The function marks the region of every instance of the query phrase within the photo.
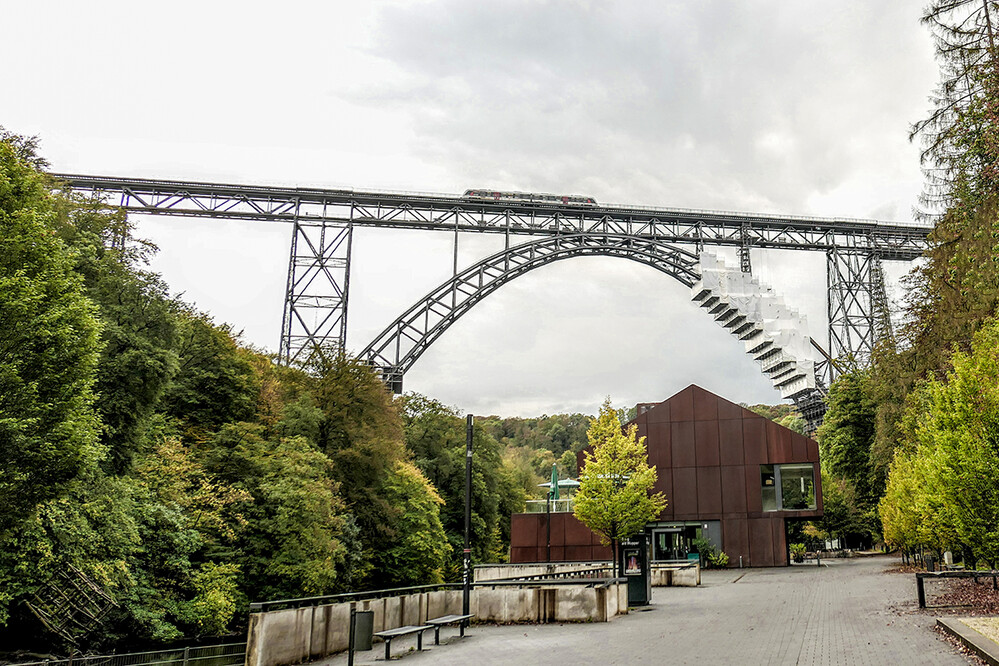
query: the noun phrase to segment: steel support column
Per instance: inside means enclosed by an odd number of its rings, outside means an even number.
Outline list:
[[[879,260],[871,250],[858,251],[833,248],[827,252],[827,297],[829,332],[829,348],[831,355],[843,369],[862,368],[869,363],[877,341],[878,329],[876,311],[879,299],[884,301],[884,286]],[[839,374],[833,364],[828,364],[829,383]]]
[[[304,362],[316,347],[344,349],[346,344],[350,258],[353,225],[349,223],[308,223],[296,218],[293,229],[279,355],[284,364]]]

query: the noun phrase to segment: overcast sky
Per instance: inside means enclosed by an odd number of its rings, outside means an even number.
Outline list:
[[[54,171],[263,184],[453,192],[479,187],[589,195],[602,202],[908,221],[922,184],[917,147],[908,141],[909,125],[925,116],[937,74],[929,35],[918,21],[924,0],[806,2],[515,2],[427,1],[417,2],[120,2],[52,3],[0,0],[4,83],[0,88],[0,124],[14,132],[37,135]],[[595,413],[605,395],[618,407],[664,399],[693,382],[736,402],[779,402],[779,396],[739,344],[690,302],[688,290],[652,268],[620,259],[580,258],[534,270],[485,299],[438,340],[406,376],[405,386],[473,413],[529,416],[566,411]],[[284,225],[147,217],[139,220],[139,233],[162,248],[153,264],[175,291],[243,332],[246,342],[277,350],[291,229]],[[351,282],[349,346],[357,352],[409,305],[451,275],[451,235],[366,229],[356,231]],[[824,254],[757,251],[753,270],[808,316],[812,336],[826,345]],[[501,238],[462,236],[460,260],[465,266],[500,248]],[[890,264],[893,281],[908,268]]]

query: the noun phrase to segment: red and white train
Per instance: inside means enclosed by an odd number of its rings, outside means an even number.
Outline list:
[[[495,201],[525,202],[593,206],[598,205],[594,198],[580,195],[558,195],[542,193],[534,193],[502,191],[478,189],[469,189],[464,192],[464,197],[468,198]]]

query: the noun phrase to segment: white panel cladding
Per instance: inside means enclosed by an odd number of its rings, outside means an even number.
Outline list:
[[[758,362],[785,399],[816,389],[815,364],[819,360],[808,333],[806,318],[796,310],[786,305],[782,297],[750,275],[725,264],[724,260],[708,252],[702,252],[700,256],[701,280],[692,287],[692,299],[715,316],[716,321],[744,343],[746,351]]]

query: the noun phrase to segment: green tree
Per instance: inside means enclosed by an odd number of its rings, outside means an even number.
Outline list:
[[[444,503],[434,488],[420,470],[410,463],[398,462],[382,488],[382,492],[390,503],[403,509],[394,528],[398,536],[389,548],[378,551],[375,555],[375,571],[379,573],[374,582],[380,587],[388,587],[430,584],[443,582],[444,570],[452,550],[440,519],[440,506]]]
[[[46,176],[39,171],[43,163],[35,154],[35,142],[0,130],[0,323],[0,444],[0,493],[5,499],[0,505],[0,533],[31,515],[40,503],[67,493],[67,484],[101,455],[97,443],[99,422],[93,410],[93,394],[99,350],[99,326],[93,305],[85,296],[82,280],[73,270],[73,255],[53,232],[55,214]]]
[[[865,371],[855,371],[842,374],[829,388],[828,407],[822,423],[817,432],[823,466],[831,476],[848,481],[853,486],[859,502],[872,502],[870,451],[873,439],[876,406],[872,400],[869,386],[869,374]]]
[[[317,446],[332,462],[332,474],[349,511],[354,517],[364,551],[360,562],[372,562],[375,553],[390,547],[398,536],[394,528],[404,507],[392,505],[380,491],[397,462],[406,460],[407,453],[404,441],[402,421],[388,389],[369,366],[338,351],[324,352],[313,354],[309,364],[311,378],[308,389],[322,417],[317,425]],[[362,571],[353,576],[358,585],[364,585]]]
[[[558,466],[562,477],[573,477],[577,476],[577,458],[576,453],[570,450],[566,450],[558,460]]]
[[[87,295],[99,308],[98,315],[102,323],[102,350],[98,365],[95,406],[104,426],[101,439],[108,450],[106,464],[115,473],[125,472],[139,446],[142,434],[177,366],[175,304],[168,298],[166,286],[157,275],[139,269],[156,248],[131,236],[132,228],[122,210],[110,210],[103,201],[66,195],[57,199],[59,215],[57,227],[59,235],[74,252],[76,272],[83,276]]]
[[[656,467],[649,465],[643,437],[637,439],[637,426],[633,425],[623,432],[619,419],[608,398],[601,407],[599,416],[592,421],[587,435],[592,451],[588,451],[580,477],[580,486],[576,496],[574,513],[578,519],[599,535],[605,544],[613,544],[617,568],[617,544],[620,539],[630,537],[661,514],[666,506],[666,498],[660,493],[649,494],[657,479]]]
[[[240,348],[230,326],[214,324],[209,317],[190,308],[181,308],[177,314],[177,371],[164,393],[161,408],[165,413],[186,424],[193,434],[212,432],[224,424],[251,419],[255,414],[260,394],[260,386],[252,362],[252,353]]]
[[[223,426],[211,441],[205,444],[200,455],[206,470],[224,484],[248,493],[253,502],[244,509],[246,524],[239,530],[237,546],[230,559],[241,568],[245,594],[253,600],[330,594],[337,588],[346,560],[346,552],[343,538],[346,527],[345,507],[338,492],[332,461],[303,438],[293,437],[274,441],[263,437],[264,427],[255,424],[235,423]]]
[[[817,522],[817,526],[831,537],[840,539],[842,548],[867,546],[877,534],[874,530],[876,518],[871,515],[872,509],[858,500],[855,486],[847,480],[823,474],[822,483],[823,517]]]
[[[928,177],[923,203],[938,210],[953,211],[993,197],[999,184],[999,125],[996,114],[996,101],[999,97],[999,55],[996,31],[999,27],[996,3],[990,0],[932,0],[925,9],[922,20],[934,36],[941,78],[932,100],[934,108],[928,117],[912,127],[912,138],[920,137],[923,148],[922,159]]]
[[[441,519],[454,553],[458,554],[463,549],[466,423],[456,410],[437,401],[418,394],[408,393],[396,401],[403,416],[407,448],[412,452],[414,461],[438,491],[445,502],[441,512]],[[509,515],[524,509],[525,492],[520,474],[502,455],[502,447],[489,433],[489,429],[476,423],[473,434],[472,503],[472,554],[474,562],[496,562],[503,558],[509,544]],[[456,559],[448,569],[456,572],[458,564]]]
[[[135,516],[136,508],[134,485],[129,479],[106,476],[95,463],[81,468],[75,478],[64,486],[61,496],[44,501],[13,527],[0,533],[0,626],[7,625],[12,617],[21,617],[21,626],[38,626],[36,622],[26,621],[29,611],[22,603],[59,574],[68,573],[70,565],[76,568],[120,600],[134,585],[132,564],[141,543]]]
[[[179,439],[153,433],[147,450],[135,456],[133,473],[127,478],[132,483],[133,513],[141,545],[129,558],[128,565],[132,582],[119,593],[119,600],[127,615],[119,624],[120,634],[162,641],[179,639],[191,631],[219,630],[222,617],[217,611],[211,618],[205,615],[208,608],[198,586],[214,565],[210,557],[227,558],[234,556],[236,538],[246,524],[245,514],[252,500],[250,493],[222,481],[212,474]],[[225,594],[226,584],[222,577],[215,577],[221,594]]]
[[[905,416],[907,397],[922,378],[945,374],[953,348],[969,351],[974,334],[995,311],[999,302],[999,273],[994,257],[999,256],[999,147],[999,60],[996,41],[997,5],[991,0],[934,0],[926,6],[922,19],[934,36],[941,80],[932,98],[933,106],[927,118],[913,126],[911,137],[922,141],[922,162],[926,178],[923,199],[924,215],[934,221],[925,260],[906,279],[905,319],[899,347],[876,350],[873,377],[877,409],[872,457],[875,493],[882,490],[897,444],[906,437],[899,427]]]
[[[191,618],[197,626],[201,635],[221,636],[227,633],[235,615],[241,597],[238,582],[241,571],[237,564],[206,562],[194,577],[194,587],[197,593],[191,604]]]

